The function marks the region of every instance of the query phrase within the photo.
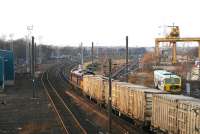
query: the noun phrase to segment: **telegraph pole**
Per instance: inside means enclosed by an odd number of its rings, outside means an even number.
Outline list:
[[[112,66],[111,68],[112,62],[111,57],[109,60],[109,91],[108,106],[108,114],[109,118],[108,125],[108,133],[111,134],[111,130],[112,120],[112,116],[111,118],[112,114],[112,103],[111,105],[112,101],[112,79],[111,81],[112,77],[111,79],[112,75],[111,70]]]
[[[36,99],[38,97],[37,86],[37,78],[39,77],[36,77],[35,72],[36,72],[37,58],[37,45],[35,42],[34,47],[34,87],[33,87],[35,91],[34,92],[35,95],[34,96]]]
[[[128,82],[128,36],[126,36],[126,82]]]
[[[26,58],[27,72],[28,74],[30,72],[31,73],[30,69],[31,71],[31,52],[30,37],[33,29],[33,25],[29,25],[31,26],[27,26],[28,36],[27,34],[27,38],[26,53]]]
[[[92,68],[93,66],[94,60],[93,62],[94,58],[94,43],[92,41],[92,47],[91,51],[92,55]]]
[[[32,61],[32,57],[31,54],[32,50],[31,47],[32,49],[31,42],[29,42],[28,45],[28,54],[27,52],[28,56],[28,60],[27,58],[28,62],[28,74],[29,72],[32,76],[32,71],[31,73],[32,67],[32,63],[31,65]]]
[[[33,85],[33,98],[35,98],[35,49],[34,36],[32,36],[32,47],[31,56],[32,60],[31,61],[31,70],[32,68],[31,73]]]
[[[37,46],[35,42],[34,51],[34,60],[35,58],[34,62],[35,72],[36,70],[36,66],[37,62],[36,64],[37,60]]]
[[[14,53],[13,38],[13,34],[11,34],[9,35],[11,40],[10,44],[10,48],[13,52]]]
[[[83,43],[81,41],[81,63],[83,67],[83,61],[84,63],[83,58]]]

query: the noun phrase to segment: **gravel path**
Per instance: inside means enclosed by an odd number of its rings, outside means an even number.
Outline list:
[[[52,112],[52,108],[47,99],[46,95],[42,89],[41,85],[42,84],[38,83],[37,94],[38,99],[33,99],[32,96],[32,84],[30,79],[26,78],[23,76],[17,76],[15,86],[11,87],[7,87],[5,92],[0,94],[0,133],[3,134],[17,134],[15,133],[24,134],[52,134],[58,134],[62,133],[60,126],[57,122],[55,114]]]

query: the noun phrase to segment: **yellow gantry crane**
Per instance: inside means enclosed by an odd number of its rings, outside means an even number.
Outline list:
[[[160,51],[159,46],[161,42],[166,42],[170,43],[170,44],[172,48],[172,64],[176,64],[177,63],[176,52],[176,42],[198,42],[199,46],[198,47],[198,57],[200,60],[200,37],[194,38],[189,37],[183,38],[180,37],[180,35],[179,26],[169,26],[167,27],[171,27],[171,31],[170,32],[166,37],[162,38],[156,38],[155,41],[155,53],[156,57],[158,60],[159,63],[160,53]]]

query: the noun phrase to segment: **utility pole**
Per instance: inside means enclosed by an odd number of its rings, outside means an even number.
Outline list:
[[[94,58],[94,43],[92,41],[92,47],[91,51],[92,57],[92,66],[93,68],[94,60],[93,62]]]
[[[112,61],[110,57],[109,62],[109,91],[108,106],[108,114],[109,118],[108,125],[108,133],[111,134],[111,130],[112,120],[112,116],[111,118],[112,114],[112,103],[111,105],[112,101],[112,77],[111,79],[112,75],[111,71],[112,65]]]
[[[83,61],[84,63],[83,58],[83,43],[81,41],[81,64],[83,67]]]
[[[29,25],[31,26],[27,26],[28,36],[27,34],[27,38],[26,53],[26,58],[27,72],[28,74],[30,72],[31,73],[30,69],[31,71],[31,48],[30,41],[30,37],[32,33],[33,27],[33,25]]]
[[[13,38],[13,34],[11,34],[9,35],[11,40],[10,44],[10,48],[13,52],[14,53]]]
[[[96,53],[97,56],[97,60],[99,57],[99,47],[96,47],[97,52],[96,50],[97,55]]]
[[[128,82],[128,36],[126,36],[126,82]]]
[[[35,42],[34,51],[34,60],[35,58],[34,62],[35,72],[36,70],[37,58],[37,46]]]
[[[190,85],[189,80],[191,80],[190,66],[188,63],[188,59],[189,60],[187,55],[187,62],[186,66],[187,64],[186,69],[187,70],[186,73],[187,71],[186,78],[187,76],[186,81],[186,92],[189,97],[190,95]]]
[[[37,80],[38,76],[37,78],[35,72],[36,72],[37,58],[37,45],[35,42],[34,46],[35,44],[34,49],[34,87],[33,87],[35,91],[34,92],[35,95],[34,96],[36,99],[38,97],[37,90]]]
[[[38,57],[38,63],[41,64],[42,62],[42,57],[41,48],[42,38],[44,38],[40,35],[41,36],[38,36],[39,43],[38,44],[38,55],[37,53]]]
[[[32,73],[31,69],[32,71],[32,63],[31,65],[32,61],[32,54],[31,56],[32,49],[31,42],[29,42],[28,45],[28,54],[27,52],[28,56],[28,60],[27,58],[28,62],[28,73],[29,71],[30,75],[33,75],[30,73]]]
[[[30,44],[29,40],[29,36],[27,34],[26,39],[26,72],[29,73],[30,72],[29,65],[29,56],[28,52],[30,49],[29,48]]]
[[[32,47],[31,56],[32,60],[31,61],[31,70],[32,68],[31,73],[33,85],[33,98],[35,98],[35,49],[34,36],[32,36]]]

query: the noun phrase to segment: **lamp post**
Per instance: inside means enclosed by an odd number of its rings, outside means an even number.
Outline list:
[[[32,35],[33,25],[29,25],[31,26],[27,26],[28,36],[27,34],[27,39],[26,52],[26,59],[27,71],[29,74],[31,66],[30,64],[29,66],[31,59],[31,53],[30,55],[31,51],[30,40],[31,33]]]
[[[14,51],[13,42],[13,36],[15,35],[11,34],[8,36],[10,36],[10,40],[11,40],[10,44],[10,48],[13,52]]]

